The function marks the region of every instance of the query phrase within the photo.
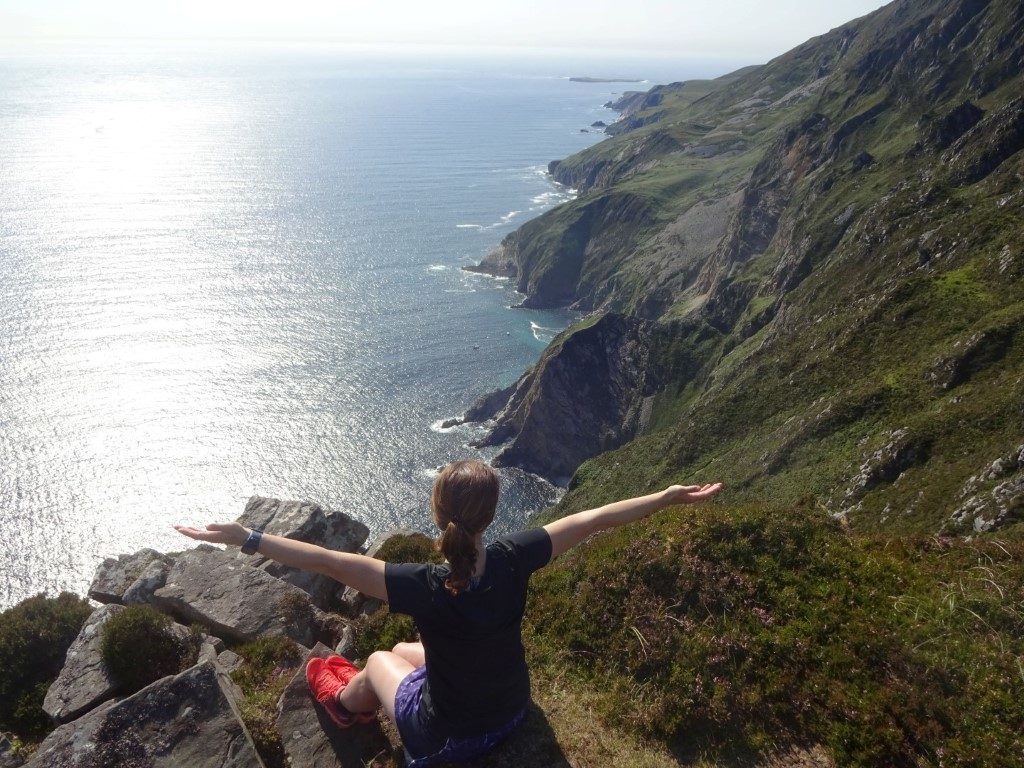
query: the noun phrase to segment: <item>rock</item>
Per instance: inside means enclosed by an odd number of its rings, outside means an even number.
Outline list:
[[[936,388],[945,391],[960,385],[982,370],[1000,361],[1008,351],[1019,329],[1015,322],[990,327],[972,334],[955,342],[949,354],[934,362],[925,376]]]
[[[598,128],[603,128],[607,127],[607,124],[603,121],[599,120],[592,122],[591,127]]]
[[[154,592],[164,585],[171,566],[171,560],[156,559],[150,562],[136,579],[123,594],[122,601],[125,605],[140,604],[152,604]]]
[[[257,528],[266,532],[344,552],[358,552],[370,534],[367,526],[345,514],[310,502],[290,501],[252,496],[238,522],[249,528]],[[340,588],[338,582],[326,576],[285,566],[259,555],[249,556],[238,554],[247,563],[306,591],[317,606],[327,608]]]
[[[941,117],[937,118],[922,118],[921,125],[923,132],[923,145],[935,151],[945,149],[980,121],[985,112],[969,101],[965,101]]]
[[[200,623],[215,635],[229,641],[249,642],[261,635],[286,635],[306,646],[314,645],[321,632],[323,616],[312,604],[308,594],[302,590],[238,560],[235,555],[207,545],[200,546],[178,557],[167,577],[167,584],[154,592],[154,605],[187,624]]]
[[[353,655],[355,651],[355,631],[351,624],[346,624],[342,631],[341,636],[335,649],[335,653],[344,657],[349,660],[353,660]]]
[[[861,498],[869,491],[881,484],[894,482],[907,468],[926,462],[929,454],[930,443],[928,439],[915,437],[908,429],[902,428],[890,432],[884,445],[868,457],[863,463],[858,474],[853,478],[846,492],[844,501],[848,504]]]
[[[950,522],[957,527],[968,526],[976,532],[991,531],[1005,526],[1020,518],[1024,510],[1024,444],[993,461],[979,472],[969,478],[960,492],[959,503],[950,516]]]
[[[853,159],[852,164],[853,170],[861,170],[872,165],[875,161],[875,159],[869,152],[861,150]]]
[[[17,768],[23,764],[23,759],[20,755],[14,751],[14,746],[8,738],[6,734],[0,733],[0,768]]]
[[[515,383],[507,387],[490,392],[478,398],[466,411],[463,418],[468,422],[481,422],[492,418],[504,408],[515,390]]]
[[[132,696],[113,704],[108,704],[56,729],[44,740],[28,765],[34,768],[178,768],[264,768],[254,746],[240,719],[230,691],[226,689],[213,664],[204,661],[178,675],[160,679]]]
[[[582,462],[601,452],[617,448],[635,435],[640,426],[640,416],[644,398],[656,392],[658,375],[649,363],[651,342],[654,332],[648,322],[608,313],[589,326],[577,330],[546,349],[538,363],[521,377],[506,405],[487,434],[475,443],[479,447],[507,444],[492,461],[495,467],[515,466],[563,485]]]
[[[114,696],[118,685],[108,674],[102,659],[101,648],[102,628],[108,619],[126,608],[116,604],[109,604],[99,608],[92,613],[67,651],[64,665],[57,678],[51,685],[44,699],[43,708],[49,716],[59,723],[69,722]]]
[[[464,423],[462,418],[456,417],[451,417],[453,418],[444,419],[440,425],[442,429],[448,429],[453,427],[458,426]]]
[[[332,651],[322,644],[316,644],[279,699],[276,727],[281,737],[287,765],[291,768],[334,768],[338,766],[361,768],[389,747],[378,723],[359,725],[346,729],[338,729],[310,695],[305,676],[306,661],[315,656],[325,659]]]
[[[151,549],[143,549],[133,554],[105,559],[98,568],[88,591],[88,597],[102,603],[122,603],[124,594],[153,562],[170,563],[172,559]]]
[[[217,664],[229,674],[244,665],[244,660],[237,654],[233,651],[229,650],[224,650],[217,655]]]

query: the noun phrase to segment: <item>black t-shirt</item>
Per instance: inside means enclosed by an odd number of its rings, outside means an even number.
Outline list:
[[[411,616],[420,633],[426,656],[426,674],[420,707],[435,731],[458,739],[478,735],[506,723],[529,702],[529,679],[521,637],[521,626],[530,574],[550,562],[552,547],[548,533],[541,528],[524,531],[488,544],[484,573],[476,585],[454,597],[443,586],[450,571],[447,565],[386,563],[385,579],[390,611]]]

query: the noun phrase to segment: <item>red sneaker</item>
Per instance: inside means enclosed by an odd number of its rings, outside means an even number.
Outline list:
[[[336,698],[339,691],[347,685],[348,680],[343,682],[327,664],[325,659],[314,657],[308,661],[306,668],[306,677],[309,688],[317,702],[322,705],[330,718],[339,728],[347,728],[359,722],[355,714],[342,709],[339,705]]]
[[[325,663],[328,669],[334,672],[339,681],[341,681],[343,687],[347,685],[360,671],[354,664],[344,657],[339,655],[331,655],[325,659]],[[357,722],[362,724],[374,722],[377,718],[376,712],[360,712],[356,713],[351,713],[355,718]]]

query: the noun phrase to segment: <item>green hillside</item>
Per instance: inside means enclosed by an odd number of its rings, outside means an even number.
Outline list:
[[[661,87],[646,109],[634,99],[622,120],[643,123],[551,167],[556,177],[581,188],[580,197],[519,228],[481,266],[515,275],[531,306],[567,305],[621,318],[637,337],[627,346],[589,317],[553,343],[498,421],[499,438],[512,440],[498,460],[562,478],[580,463],[559,511],[570,511],[616,496],[695,477],[725,480],[732,502],[790,503],[812,496],[819,508],[861,530],[939,533],[1012,526],[1024,499],[1023,268],[1021,249],[1024,155],[1023,5],[1011,0],[948,3],[903,0],[806,43],[769,63],[722,79]],[[591,389],[621,390],[599,411],[578,396],[582,381]],[[616,363],[605,373],[586,362],[599,352]],[[566,444],[569,439],[590,446],[583,457]]]
[[[572,765],[1024,765],[1024,319],[1024,5],[1014,0],[899,0],[767,63],[720,79],[673,84],[619,99],[623,116],[606,141],[550,166],[555,178],[580,190],[579,197],[512,232],[477,268],[514,277],[529,306],[570,306],[589,314],[553,341],[535,366],[473,418],[489,418],[485,444],[501,445],[495,464],[519,466],[568,484],[567,493],[538,522],[679,482],[726,482],[718,501],[704,511],[670,510],[637,527],[601,535],[535,577],[527,623],[536,698],[547,718],[487,765],[510,765],[535,742],[558,743]],[[565,765],[546,758],[520,764]]]

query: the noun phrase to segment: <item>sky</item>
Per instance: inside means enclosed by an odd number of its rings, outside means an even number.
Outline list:
[[[513,3],[485,0],[191,0],[0,0],[0,38],[226,39],[331,42],[377,46],[434,46],[473,49],[582,49],[621,52],[767,60],[808,39],[886,4],[875,0],[565,0],[517,0]]]

